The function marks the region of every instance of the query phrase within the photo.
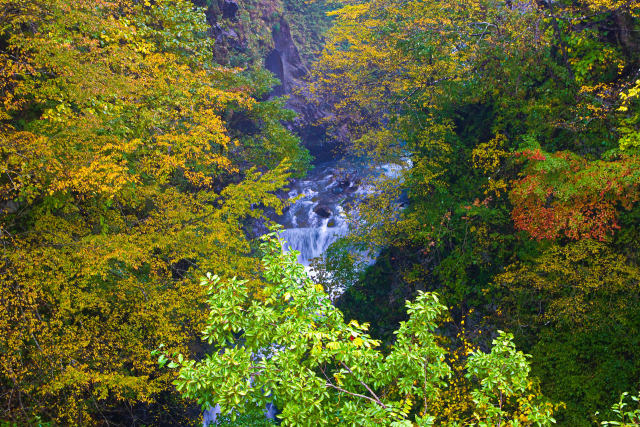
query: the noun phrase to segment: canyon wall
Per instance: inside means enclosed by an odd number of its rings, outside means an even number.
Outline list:
[[[325,106],[311,102],[307,81],[309,68],[313,59],[322,46],[322,33],[329,22],[322,9],[301,0],[272,0],[264,1],[242,0],[194,0],[195,5],[205,7],[211,37],[215,39],[215,58],[221,64],[238,67],[263,66],[277,77],[281,83],[273,88],[270,97],[287,96],[287,107],[297,113],[297,118],[285,125],[301,138],[304,144],[319,161],[331,159],[339,154],[339,146],[335,140],[327,136],[326,128],[322,121],[327,113]]]

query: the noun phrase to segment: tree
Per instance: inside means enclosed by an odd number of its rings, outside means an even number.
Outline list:
[[[42,1],[0,0],[0,252],[0,378],[2,419],[27,424],[35,417],[61,425],[84,425],[108,421],[132,423],[137,407],[175,400],[170,394],[171,375],[160,371],[148,353],[162,341],[170,348],[187,352],[203,322],[200,289],[190,278],[200,270],[253,272],[257,267],[246,229],[248,219],[261,217],[263,205],[278,209],[282,204],[274,192],[285,185],[292,170],[303,171],[309,156],[279,122],[292,114],[282,109],[282,100],[258,102],[275,82],[266,72],[225,68],[214,63],[204,13],[188,1],[106,1],[64,0]],[[161,422],[153,418],[174,416],[159,405],[156,412],[143,411],[145,423]],[[237,125],[251,122],[250,131]]]
[[[592,424],[595,410],[608,411],[611,397],[636,385],[638,348],[633,332],[638,328],[637,273],[639,179],[638,170],[638,74],[640,46],[639,1],[449,1],[411,1],[375,0],[343,2],[344,7],[334,12],[336,24],[329,33],[327,46],[316,66],[316,95],[333,105],[336,128],[349,131],[351,152],[377,162],[400,162],[409,157],[400,179],[389,181],[361,204],[346,245],[380,249],[379,261],[337,302],[343,310],[361,321],[379,320],[371,332],[381,338],[406,316],[398,303],[422,290],[438,291],[451,308],[457,324],[471,317],[468,332],[481,346],[490,344],[477,332],[510,327],[524,351],[534,354],[533,370],[540,373],[543,388],[568,404],[556,417],[572,426]],[[409,202],[402,210],[396,202],[400,194],[407,194]],[[611,356],[613,348],[621,348],[621,357]]]
[[[597,411],[610,415],[608,408],[601,408],[601,403],[636,385],[640,366],[634,354],[639,342],[638,333],[640,326],[638,287],[640,280],[640,269],[623,254],[605,243],[591,240],[583,240],[565,245],[551,245],[532,261],[520,262],[508,267],[504,273],[495,277],[496,284],[504,293],[504,311],[500,317],[503,326],[515,332],[521,344],[533,354],[533,372],[546,385],[545,390],[547,396],[557,401],[566,401],[567,408],[557,419],[568,424],[581,425]]]
[[[367,334],[368,325],[353,321],[345,322],[342,313],[332,305],[322,288],[312,282],[297,261],[297,252],[283,253],[276,232],[262,237],[263,265],[266,284],[262,290],[263,300],[258,299],[251,291],[247,281],[234,278],[224,281],[211,273],[200,282],[208,291],[209,318],[202,335],[215,349],[200,361],[188,360],[180,354],[160,353],[159,364],[181,369],[175,384],[185,397],[194,398],[205,408],[218,403],[223,413],[233,416],[254,410],[272,400],[281,411],[280,417],[286,425],[432,425],[439,414],[430,412],[452,371],[446,360],[447,353],[440,343],[442,339],[435,332],[446,309],[435,293],[420,293],[415,301],[406,303],[409,319],[398,327],[395,343],[388,353],[378,350],[379,343]],[[515,349],[511,335],[500,331],[490,353],[474,352],[467,359],[467,376],[479,384],[473,395],[474,409],[469,421],[480,425],[551,425],[551,406],[541,401],[528,401],[524,395],[529,386],[527,356]]]

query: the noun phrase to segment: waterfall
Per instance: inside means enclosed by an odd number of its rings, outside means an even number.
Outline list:
[[[348,231],[346,224],[342,220],[340,226],[328,227],[329,219],[324,219],[320,227],[291,228],[283,230],[279,236],[285,241],[284,250],[288,251],[293,250],[299,251],[298,261],[306,267],[308,267],[311,260],[320,256],[327,250],[329,246],[333,243],[340,237],[345,235]]]
[[[382,176],[393,179],[401,177],[403,171],[412,164],[408,158],[399,164],[383,164],[374,168],[341,161],[329,162],[316,166],[305,179],[294,182],[288,195],[291,200],[295,200],[286,213],[276,220],[286,228],[279,235],[285,241],[284,250],[295,250],[301,252],[297,260],[308,268],[311,259],[321,256],[338,238],[347,234],[348,227],[344,209],[353,208],[352,214],[356,213],[358,204],[360,199],[375,191],[375,188],[368,179]]]
[[[341,162],[329,162],[316,166],[305,179],[293,182],[291,190],[288,195],[289,199],[294,201],[284,214],[275,220],[286,228],[279,235],[285,241],[283,250],[295,250],[300,252],[298,262],[309,268],[310,261],[320,256],[339,238],[347,234],[348,228],[344,210],[345,205],[353,204],[359,185],[358,171],[351,166],[348,170]]]

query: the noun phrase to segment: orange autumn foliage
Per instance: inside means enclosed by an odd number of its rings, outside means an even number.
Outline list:
[[[617,218],[619,209],[629,209],[640,200],[640,162],[636,156],[619,153],[616,158],[590,162],[570,152],[544,153],[539,149],[522,151],[516,154],[528,160],[523,177],[514,182],[510,197],[513,204],[512,218],[516,227],[527,232],[536,239],[556,239],[560,237],[566,237],[573,240],[584,239],[605,240],[619,228]]]

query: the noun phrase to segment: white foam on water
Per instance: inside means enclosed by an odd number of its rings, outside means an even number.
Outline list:
[[[347,225],[342,218],[333,220],[336,226],[330,227],[328,225],[332,218],[326,218],[321,221],[320,227],[289,228],[281,231],[279,236],[285,241],[284,250],[287,251],[294,250],[299,252],[298,261],[306,267],[309,267],[310,261],[322,255],[328,248],[333,243],[339,238],[347,234],[348,229]]]

